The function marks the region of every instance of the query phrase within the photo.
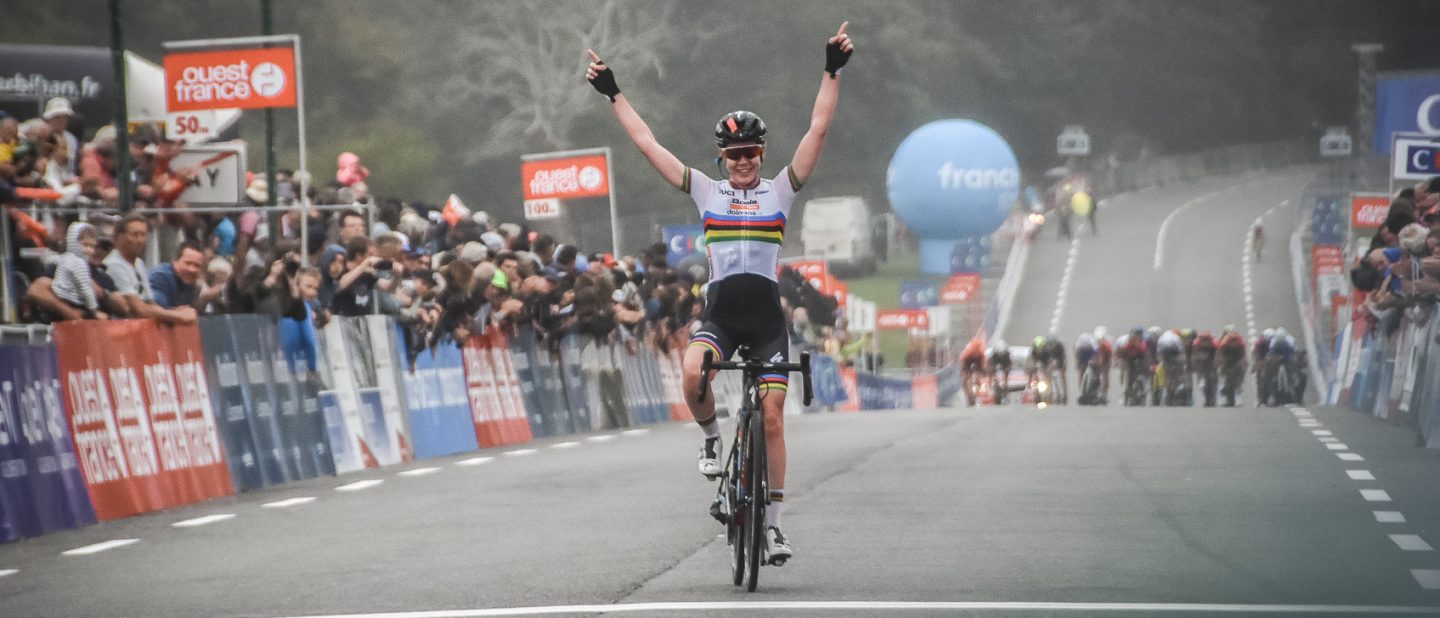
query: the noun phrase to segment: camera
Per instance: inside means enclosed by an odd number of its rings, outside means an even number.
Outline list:
[[[381,259],[376,261],[373,267],[376,277],[384,279],[385,278],[390,278],[393,267],[393,262],[388,259]]]
[[[290,257],[287,257],[284,261],[284,270],[287,276],[293,277],[297,274],[301,267],[300,261]]]

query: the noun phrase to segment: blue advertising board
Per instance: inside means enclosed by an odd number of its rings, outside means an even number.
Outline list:
[[[920,280],[908,280],[901,283],[899,294],[900,306],[904,308],[918,308],[938,305],[940,293],[939,285],[936,281]]]
[[[61,398],[56,351],[54,345],[0,347],[0,543],[95,523],[95,515],[79,468]]]
[[[410,429],[417,458],[430,458],[479,449],[464,385],[463,365],[460,350],[448,341],[432,348],[419,351],[410,370],[402,372],[402,380],[408,405]],[[395,333],[402,350],[404,345],[404,334],[396,323]]]
[[[698,224],[685,224],[683,225],[667,225],[662,230],[662,236],[667,248],[667,264],[674,268],[685,258],[699,253],[702,249],[703,227]]]
[[[1421,74],[1401,74],[1381,75],[1376,84],[1376,123],[1373,147],[1375,153],[1391,153],[1392,133],[1415,132],[1440,136],[1440,73]]]

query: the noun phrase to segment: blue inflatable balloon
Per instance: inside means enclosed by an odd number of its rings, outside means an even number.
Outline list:
[[[895,212],[920,239],[920,263],[922,272],[940,274],[950,273],[955,245],[960,239],[990,235],[1001,226],[1011,211],[1019,193],[1020,179],[1018,164],[1011,148],[999,134],[982,124],[970,120],[952,119],[931,122],[912,132],[900,145],[892,158],[887,174],[887,188],[890,203]]]

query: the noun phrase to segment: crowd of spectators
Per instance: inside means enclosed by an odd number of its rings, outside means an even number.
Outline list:
[[[1401,312],[1408,308],[1430,309],[1440,300],[1440,177],[1435,177],[1398,191],[1391,201],[1384,223],[1373,238],[1369,247],[1351,273],[1351,279],[1356,289],[1367,293],[1366,304],[1370,315],[1389,333],[1398,325]]]
[[[128,135],[134,205],[148,213],[119,215],[114,130],[104,126],[84,143],[66,129],[73,113],[64,99],[54,99],[38,119],[0,118],[0,196],[16,233],[10,256],[23,296],[19,305],[22,322],[50,322],[73,319],[150,318],[173,324],[193,323],[199,316],[229,313],[269,313],[319,329],[335,316],[390,315],[404,325],[409,353],[497,329],[513,334],[522,328],[554,351],[564,333],[575,332],[589,340],[668,350],[684,344],[701,313],[705,267],[672,267],[660,242],[626,257],[587,251],[521,224],[495,222],[486,212],[472,212],[457,202],[440,206],[371,197],[368,186],[370,171],[353,152],[339,154],[334,180],[310,185],[310,202],[354,208],[264,210],[271,189],[263,177],[250,177],[240,211],[217,213],[193,212],[178,198],[196,170],[170,168],[182,145],[145,126]],[[825,352],[850,362],[866,352],[870,339],[850,336],[834,302],[788,269],[782,276],[783,305],[794,314],[790,328],[797,348]],[[302,188],[298,174],[281,169],[275,191],[278,204],[293,205]],[[144,255],[158,245],[166,262],[147,265]],[[300,247],[303,227],[308,246]]]

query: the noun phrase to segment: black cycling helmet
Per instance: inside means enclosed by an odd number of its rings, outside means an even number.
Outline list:
[[[763,144],[767,129],[765,123],[756,115],[751,112],[739,110],[727,114],[718,121],[714,133],[718,145],[722,148],[737,143],[748,143]]]

